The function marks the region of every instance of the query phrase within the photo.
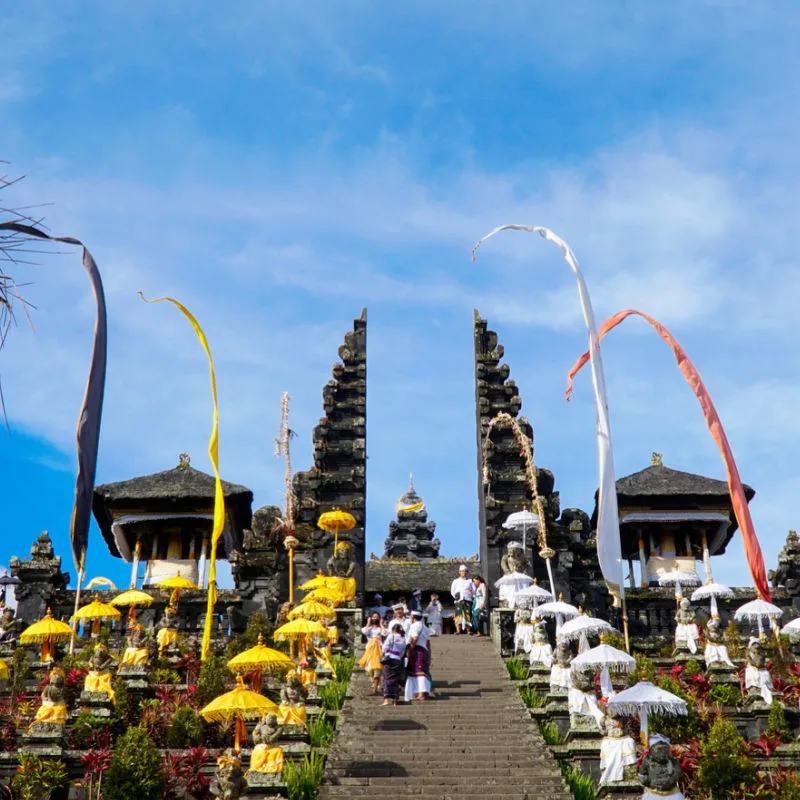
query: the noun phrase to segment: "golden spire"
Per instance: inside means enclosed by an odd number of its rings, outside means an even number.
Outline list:
[[[663,466],[663,454],[654,450],[651,454],[651,466]]]

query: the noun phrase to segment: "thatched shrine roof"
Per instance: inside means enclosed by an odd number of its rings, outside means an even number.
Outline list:
[[[367,561],[365,565],[365,588],[368,596],[377,591],[382,593],[395,592],[410,594],[411,590],[419,588],[425,593],[432,591],[448,596],[452,582],[458,575],[458,567],[462,562],[467,565],[472,575],[480,572],[480,562],[475,560],[453,559],[437,559],[425,562],[417,562],[397,559],[385,558]]]

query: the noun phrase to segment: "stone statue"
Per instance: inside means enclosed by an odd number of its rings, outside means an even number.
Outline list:
[[[767,655],[760,639],[753,637],[749,641],[746,655],[745,684],[747,691],[747,702],[750,703],[762,701],[771,705],[773,698],[773,681],[767,666]]]
[[[149,651],[145,644],[145,634],[143,625],[136,623],[129,628],[129,632],[127,638],[127,645],[118,669],[119,674],[144,674],[149,661]]]
[[[514,640],[514,652],[516,653],[522,650],[526,655],[530,653],[533,641],[534,627],[531,621],[531,612],[526,609],[517,609],[514,614],[515,627]]]
[[[89,663],[89,671],[85,678],[81,700],[85,701],[93,699],[114,702],[115,694],[111,684],[111,672],[114,662],[104,644],[98,644],[95,648]],[[99,695],[99,698],[92,697]]]
[[[734,668],[734,665],[730,659],[724,639],[724,632],[720,620],[719,615],[713,615],[706,625],[706,645],[704,653],[704,657],[707,668],[716,667],[717,669]]]
[[[568,643],[563,641],[558,643],[555,652],[555,660],[551,667],[550,680],[550,693],[556,695],[566,695],[571,687],[571,667],[572,655]]]
[[[261,787],[275,784],[280,781],[284,765],[284,750],[275,743],[281,735],[281,729],[276,715],[268,714],[259,721],[253,732],[253,740],[254,746],[251,756],[249,770],[244,774],[249,787]]]
[[[287,674],[285,682],[280,693],[280,722],[284,727],[301,726],[305,729],[307,722],[307,714],[305,706],[305,701],[308,693],[296,672],[292,670]]]
[[[316,660],[313,652],[308,652],[305,657],[305,661],[301,663],[302,669],[298,677],[305,691],[307,699],[318,699],[318,678],[316,670]]]
[[[594,689],[594,676],[592,670],[579,670],[571,669],[571,681],[568,698],[571,731],[601,730],[603,714],[599,707]]]
[[[221,800],[239,800],[244,789],[241,763],[233,749],[228,749],[217,761],[217,768],[209,787],[210,793]]]
[[[157,636],[157,640],[160,656],[177,655],[178,629],[177,611],[172,605],[168,605],[165,610],[165,614],[160,621]]]
[[[0,616],[0,643],[12,643],[18,638],[22,621],[14,619],[14,611],[8,607],[4,607]]]
[[[683,795],[679,788],[682,771],[678,760],[670,754],[670,741],[665,737],[655,733],[650,739],[650,747],[642,762],[638,777],[645,790],[641,800],[683,800]]]
[[[675,617],[676,621],[675,643],[677,651],[683,650],[687,650],[693,654],[697,654],[699,633],[696,622],[696,618],[695,611],[691,608],[688,598],[681,599],[679,607]]]
[[[356,565],[351,556],[349,543],[340,541],[336,545],[333,556],[327,562],[327,567],[329,575],[341,578],[350,578],[355,570]]]
[[[532,620],[533,626],[533,642],[529,654],[529,662],[531,667],[542,667],[551,668],[553,661],[553,651],[549,641],[546,629],[544,622],[538,619]]]
[[[63,690],[64,684],[64,672],[59,668],[55,668],[50,672],[48,682],[41,694],[41,704],[29,729],[29,733],[51,733],[55,731],[62,731],[67,719],[67,712]]]
[[[626,780],[635,782],[637,757],[635,743],[632,737],[625,734],[623,723],[614,713],[606,715],[603,726],[604,736],[601,746],[600,759],[601,776],[599,781],[600,785],[605,785]]]
[[[507,550],[501,559],[501,568],[504,574],[509,574],[513,572],[526,574],[529,566],[525,553],[520,542],[510,541],[507,544]]]

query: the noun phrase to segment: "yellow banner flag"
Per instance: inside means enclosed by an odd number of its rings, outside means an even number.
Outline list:
[[[214,608],[217,598],[216,575],[216,559],[217,545],[224,528],[224,499],[218,464],[218,430],[219,420],[217,394],[214,365],[207,339],[197,320],[187,308],[174,298],[162,297],[148,301],[140,291],[139,296],[146,302],[151,303],[166,301],[173,303],[189,320],[208,358],[213,407],[213,424],[208,450],[215,477],[215,493],[213,523],[209,561],[209,581],[207,595],[207,610],[201,649],[201,660],[206,660],[209,655]]]

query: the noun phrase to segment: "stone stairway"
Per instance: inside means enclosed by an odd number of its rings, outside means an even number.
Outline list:
[[[329,751],[325,778],[319,800],[374,798],[390,800],[410,795],[436,800],[464,800],[481,797],[485,800],[569,800],[572,796],[564,782],[556,762],[530,718],[491,640],[449,635],[432,639],[432,671],[435,695],[429,701],[407,705],[381,707],[382,698],[371,694],[370,682],[362,669],[354,673],[351,686],[353,696],[342,709],[337,737]]]

